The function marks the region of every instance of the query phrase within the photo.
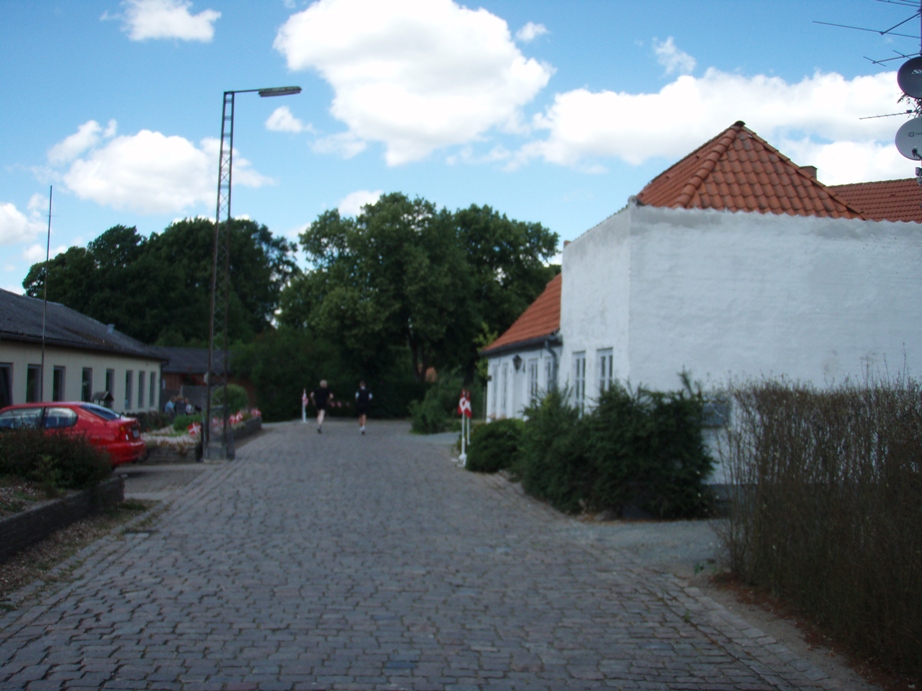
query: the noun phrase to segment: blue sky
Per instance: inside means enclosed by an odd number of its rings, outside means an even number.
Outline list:
[[[223,91],[299,84],[301,95],[267,99],[243,93],[236,100],[233,214],[252,218],[291,240],[324,210],[336,208],[350,215],[383,192],[404,192],[452,209],[485,203],[515,219],[541,222],[566,240],[575,238],[617,210],[658,173],[739,119],[800,165],[817,165],[820,179],[829,184],[912,177],[915,165],[897,153],[892,138],[904,118],[860,119],[900,111],[896,72],[902,59],[875,66],[870,60],[919,53],[919,39],[828,27],[818,21],[883,30],[912,16],[918,5],[870,0],[527,0],[491,0],[465,5],[446,0],[44,0],[0,0],[0,288],[18,292],[30,265],[44,259],[49,188],[53,189],[51,254],[85,244],[115,224],[135,226],[146,235],[185,217],[214,216]],[[918,18],[897,31],[919,37]]]

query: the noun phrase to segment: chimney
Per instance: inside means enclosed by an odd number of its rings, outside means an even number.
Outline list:
[[[570,243],[571,245],[571,241],[567,240],[565,240],[563,246],[565,249]]]
[[[799,169],[803,174],[812,179],[817,180],[817,166],[807,165],[809,166],[800,166]]]

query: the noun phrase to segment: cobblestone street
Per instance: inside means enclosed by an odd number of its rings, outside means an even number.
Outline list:
[[[88,551],[70,581],[0,616],[0,689],[286,690],[314,689],[511,690],[599,689],[744,690],[842,688],[842,684],[669,573],[646,565],[634,550],[603,546],[596,538],[599,529],[562,515],[523,495],[504,479],[465,472],[452,462],[446,444],[408,435],[406,424],[371,422],[367,436],[360,436],[354,422],[332,421],[317,435],[314,424],[278,424],[238,449],[236,461],[185,473],[186,484],[168,494],[164,511]]]

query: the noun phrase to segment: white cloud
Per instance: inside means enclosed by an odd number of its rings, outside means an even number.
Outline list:
[[[727,73],[711,68],[700,78],[682,75],[656,93],[591,92],[583,88],[555,95],[554,103],[534,119],[534,126],[549,133],[545,140],[529,143],[518,152],[517,165],[532,158],[589,170],[600,170],[599,160],[616,157],[636,166],[652,158],[676,159],[691,152],[737,120],[743,120],[753,130],[802,165],[818,164],[822,180],[861,180],[866,174],[884,178],[906,176],[896,164],[898,157],[887,154],[897,126],[891,119],[860,120],[864,116],[892,111],[899,93],[893,72],[847,79],[838,74],[817,73],[796,83],[762,75],[750,77]],[[834,171],[825,169],[813,156],[822,156],[828,165],[841,166]],[[802,142],[799,149],[785,150],[783,142]],[[845,151],[852,151],[857,158],[851,161]]]
[[[278,108],[270,115],[265,124],[266,128],[271,131],[298,133],[306,131],[313,131],[313,129],[309,124],[305,124],[294,116],[288,106],[283,106]]]
[[[345,132],[339,134],[321,138],[315,141],[312,145],[312,150],[317,153],[324,154],[337,154],[346,159],[352,158],[362,152],[367,148],[367,143],[359,138],[351,132]]]
[[[532,22],[529,22],[517,32],[515,36],[518,41],[526,43],[530,42],[538,37],[548,33],[548,29],[543,24],[536,24]]]
[[[179,39],[189,41],[210,42],[214,35],[214,23],[222,14],[213,10],[204,10],[194,15],[190,12],[191,2],[184,0],[124,0],[125,13],[123,17],[125,30],[133,41],[140,41],[150,39]]]
[[[653,49],[658,62],[664,67],[667,75],[676,74],[690,74],[694,69],[696,65],[696,60],[690,55],[682,51],[675,46],[673,37],[669,36],[665,42],[661,42],[655,38],[653,40]]]
[[[36,243],[31,245],[23,251],[22,256],[30,265],[46,261],[46,250],[48,255],[53,258],[66,252],[70,247],[66,245],[60,245],[56,247],[51,247],[49,252],[46,244],[40,243]]]
[[[134,135],[117,137],[107,140],[83,134],[84,147],[74,159],[60,155],[52,160],[69,161],[69,167],[60,174],[64,184],[80,198],[117,209],[130,209],[144,213],[178,213],[201,204],[214,203],[220,142],[215,138],[203,139],[199,146],[179,136],[168,136],[158,132],[143,130]],[[255,187],[271,184],[272,180],[253,170],[249,162],[234,151],[234,184]],[[68,147],[65,143],[84,132],[94,131],[89,122],[78,128],[78,133],[54,146],[49,153],[66,151],[73,153],[78,146]],[[114,132],[114,120],[109,129]]]
[[[351,142],[382,141],[389,166],[422,159],[438,148],[476,141],[492,129],[515,125],[520,110],[547,84],[553,69],[523,56],[512,40],[506,21],[482,9],[471,10],[446,0],[319,0],[302,12],[292,15],[276,36],[274,47],[285,56],[290,70],[315,69],[336,91],[330,112],[347,126]],[[355,152],[356,146],[342,148],[343,152]]]
[[[51,148],[48,153],[49,162],[54,165],[64,164],[73,160],[88,150],[96,146],[101,138],[110,138],[115,135],[117,125],[115,120],[110,120],[105,132],[96,120],[90,120],[79,127],[76,133],[69,136]]]
[[[375,204],[384,192],[381,189],[373,192],[365,190],[359,190],[349,194],[339,202],[337,207],[341,215],[354,217],[359,215],[362,211],[362,206]]]
[[[7,202],[0,202],[0,246],[10,245],[32,241],[40,234],[46,231],[46,223],[43,223],[36,209],[28,216],[19,211],[14,204]]]

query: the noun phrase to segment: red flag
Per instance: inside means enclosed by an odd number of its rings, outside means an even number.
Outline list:
[[[466,390],[462,390],[458,408],[458,413],[471,419],[472,415],[471,396],[470,392]]]

